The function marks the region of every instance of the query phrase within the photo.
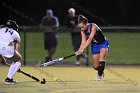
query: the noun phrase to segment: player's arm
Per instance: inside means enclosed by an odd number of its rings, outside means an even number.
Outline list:
[[[85,46],[86,40],[86,36],[84,30],[81,29],[81,35],[82,39],[81,44],[78,51],[75,52],[75,55],[79,55],[79,53],[81,50],[82,49],[83,49],[84,44]]]
[[[14,46],[16,51],[19,52],[20,50],[20,44],[18,42],[14,42]]]
[[[79,50],[83,49],[83,47],[86,42],[86,36],[83,30],[81,30],[81,35],[82,39],[80,47],[78,51],[81,51]]]
[[[93,24],[91,33],[85,44],[83,48],[83,52],[85,48],[86,50],[87,46],[89,46],[89,43],[90,45],[95,35],[96,31],[96,26],[97,25]]]
[[[20,40],[21,42],[20,36],[18,32],[15,32],[14,36],[14,40],[13,44],[14,42],[14,47],[17,52],[20,52]]]
[[[93,24],[91,33],[89,37],[86,41],[86,42],[82,44],[80,50],[77,50],[79,51],[75,54],[78,55],[82,54],[87,47],[88,45],[89,47],[89,45],[92,41],[95,35],[96,31],[96,26],[97,25]]]

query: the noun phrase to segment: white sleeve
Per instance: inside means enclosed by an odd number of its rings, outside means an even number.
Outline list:
[[[14,38],[13,36],[14,41],[16,41],[20,44],[21,41],[20,36],[18,32],[14,31]]]

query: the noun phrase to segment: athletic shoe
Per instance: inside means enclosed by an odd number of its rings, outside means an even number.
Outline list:
[[[80,64],[80,62],[78,61],[74,63],[76,64],[74,65],[79,66]]]
[[[98,81],[102,80],[104,76],[104,72],[101,76],[98,75],[95,80]]]
[[[18,82],[17,81],[13,81],[13,79],[6,78],[5,80],[5,84],[18,84]]]

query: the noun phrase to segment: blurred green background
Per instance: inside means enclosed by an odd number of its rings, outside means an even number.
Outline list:
[[[121,32],[104,32],[105,36],[109,39],[110,43],[110,50],[107,56],[107,64],[122,64],[120,65],[127,64],[140,64],[140,44],[140,33],[138,32],[123,32],[119,31]],[[45,59],[45,55],[47,55],[47,51],[44,50],[44,37],[43,32],[26,32],[26,61],[28,65],[28,62],[33,62],[44,61]],[[63,57],[72,53],[73,53],[73,50],[71,41],[71,37],[70,33],[66,32],[58,32],[58,36],[59,36],[58,40],[58,45],[57,50],[53,58],[53,59]],[[20,32],[21,38],[22,39],[21,46],[21,53],[24,58],[24,33],[22,32]],[[71,58],[67,59],[63,62],[74,62],[76,61],[75,57],[73,57]],[[89,48],[89,61],[91,64],[91,56],[90,45]],[[82,58],[81,61],[83,61]]]

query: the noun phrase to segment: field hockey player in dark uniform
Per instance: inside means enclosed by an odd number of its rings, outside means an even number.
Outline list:
[[[78,51],[74,53],[77,55],[78,55],[82,54],[87,47],[91,44],[92,58],[93,64],[93,68],[98,71],[98,76],[97,74],[96,80],[101,80],[104,76],[104,72],[106,57],[107,54],[109,49],[109,43],[105,36],[103,34],[101,29],[94,23],[88,23],[88,19],[82,15],[79,15],[78,20],[78,27],[81,28],[81,32],[82,40],[81,45]],[[86,39],[86,35],[89,35],[88,39]]]

